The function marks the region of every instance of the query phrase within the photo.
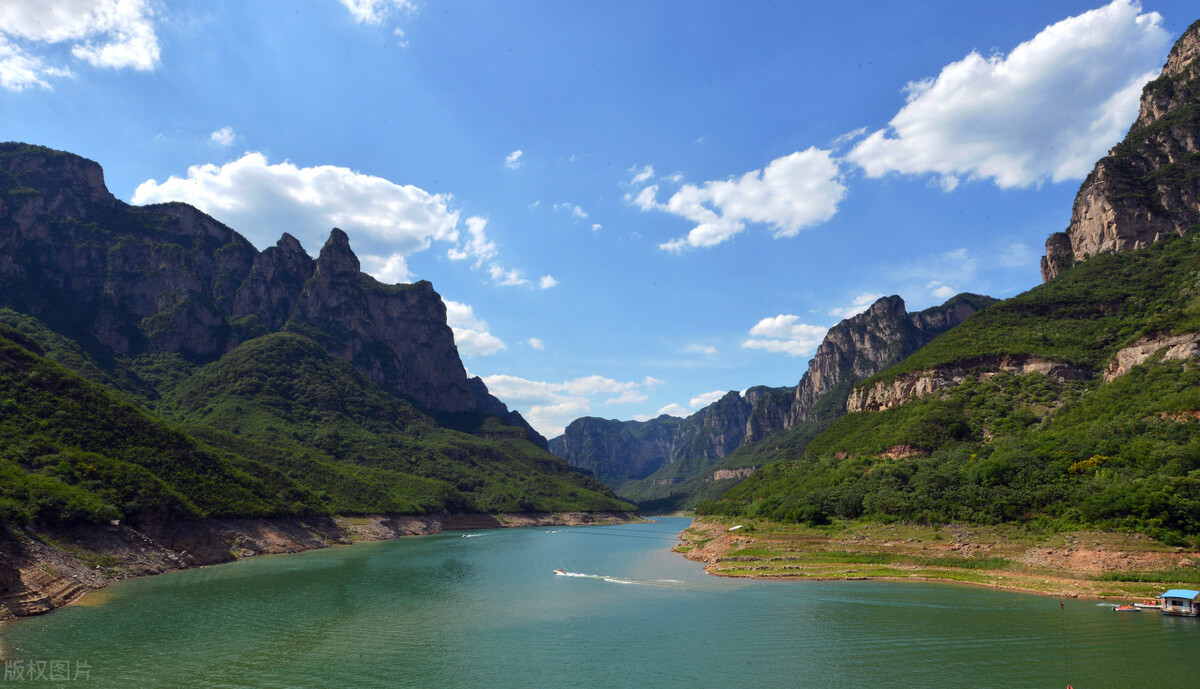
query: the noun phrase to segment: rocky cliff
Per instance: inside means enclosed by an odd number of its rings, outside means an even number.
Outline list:
[[[504,423],[524,428],[526,437],[545,447],[545,439],[486,390],[481,380],[468,378],[446,321],[445,305],[428,282],[385,286],[362,272],[345,233],[335,228],[315,261],[292,235],[284,234],[277,245],[260,253],[240,234],[187,204],[173,203],[136,207],[120,202],[107,190],[100,165],[78,156],[20,143],[0,144],[0,304],[30,314],[80,342],[118,356],[160,351],[178,353],[200,364],[215,359],[249,338],[286,328],[317,340],[327,351],[351,363],[374,382],[431,412],[498,415]]]
[[[1177,41],[1159,78],[1144,86],[1139,114],[1125,139],[1100,160],[1081,186],[1074,203],[1070,224],[1066,231],[1049,237],[1041,266],[1043,280],[1050,280],[1077,262],[1101,252],[1114,252],[1142,248],[1167,237],[1179,236],[1200,224],[1200,35],[1200,22],[1194,23]]]
[[[896,295],[879,299],[867,311],[845,320],[829,330],[797,387],[794,401],[788,418],[787,427],[828,415],[840,416],[845,410],[845,394],[854,383],[876,374],[913,353],[942,333],[964,321],[979,310],[997,301],[989,297],[962,293],[939,306],[911,314],[907,312],[904,301]],[[825,400],[827,409],[816,409],[817,402],[836,389],[840,392],[838,400]]]
[[[941,305],[910,314],[899,296],[881,298],[866,311],[848,319],[830,329],[796,388],[755,386],[742,393],[733,391],[683,420],[664,416],[649,422],[625,422],[587,417],[573,421],[562,435],[550,442],[550,450],[573,466],[587,469],[630,499],[645,499],[648,495],[661,496],[666,490],[700,476],[708,476],[721,459],[744,447],[801,424],[823,424],[845,413],[847,396],[856,382],[882,371],[995,301],[989,297],[962,293]],[[748,472],[726,473],[723,478],[744,477]]]

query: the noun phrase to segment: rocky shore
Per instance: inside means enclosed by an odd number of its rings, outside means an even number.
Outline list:
[[[599,513],[536,513],[486,514],[452,513],[347,517],[213,519],[197,521],[138,524],[81,525],[59,530],[38,529],[10,530],[0,533],[0,620],[44,613],[74,601],[86,592],[106,586],[111,581],[224,562],[257,555],[290,553],[358,542],[388,540],[404,536],[436,534],[446,530],[621,523],[638,519],[635,513],[607,512]]]

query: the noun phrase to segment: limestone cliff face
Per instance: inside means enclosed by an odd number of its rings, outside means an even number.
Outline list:
[[[985,378],[1003,372],[1019,375],[1038,373],[1059,380],[1085,380],[1093,376],[1089,368],[1022,355],[990,357],[959,362],[952,366],[912,373],[852,390],[847,401],[847,412],[878,411],[902,405],[914,399],[922,397],[956,386],[968,378]]]
[[[201,362],[215,359],[250,337],[288,327],[318,340],[331,353],[354,364],[376,383],[434,412],[489,414],[525,428],[527,437],[544,446],[545,442],[522,418],[488,393],[482,381],[468,379],[446,320],[445,304],[428,282],[387,286],[362,273],[345,233],[336,228],[315,261],[289,233],[261,254],[240,234],[189,205],[174,202],[133,208],[109,194],[99,164],[74,155],[19,143],[0,144],[0,303],[29,313],[74,338],[128,356],[150,351],[177,352]]]
[[[550,451],[574,466],[590,470],[609,485],[618,487],[630,481],[646,480],[658,485],[672,485],[709,472],[715,464],[741,446],[754,443],[802,422],[828,421],[845,413],[846,399],[854,383],[875,374],[905,357],[996,300],[988,297],[963,293],[939,306],[909,314],[900,296],[882,297],[865,312],[845,320],[830,329],[797,387],[751,387],[743,393],[731,392],[685,419],[662,417],[646,424],[584,417],[571,423],[562,435],[550,442]]]
[[[824,399],[825,404],[818,408],[817,403],[835,390],[842,395],[848,393],[853,383],[871,376],[902,360],[944,332],[957,325],[996,300],[978,295],[963,294],[955,297],[940,306],[909,314],[903,300],[895,295],[879,299],[867,311],[845,320],[830,329],[797,387],[787,426],[791,427],[798,423],[841,414],[845,409],[843,396],[836,400]]]
[[[1075,263],[1096,254],[1143,248],[1166,237],[1178,236],[1200,223],[1200,59],[1200,22],[1196,22],[1181,37],[1172,50],[1160,77],[1143,87],[1139,115],[1124,140],[1099,161],[1078,192],[1067,231],[1050,236],[1041,265],[1043,280],[1050,280]]]

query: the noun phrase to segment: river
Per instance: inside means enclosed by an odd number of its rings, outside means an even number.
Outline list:
[[[888,688],[977,687],[1082,689],[1200,687],[1200,623],[1151,613],[1116,614],[1094,601],[1058,599],[955,585],[887,582],[792,582],[731,580],[704,575],[701,566],[669,551],[686,519],[667,518],[651,524],[458,532],[243,561],[118,583],[47,616],[7,623],[0,627],[5,663],[2,686],[175,687],[452,687],[477,688],[739,687]]]

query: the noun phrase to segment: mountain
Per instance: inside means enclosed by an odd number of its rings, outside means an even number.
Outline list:
[[[441,299],[428,282],[387,286],[362,273],[346,234],[335,228],[315,260],[289,234],[261,253],[234,231],[185,203],[132,207],[109,194],[99,165],[75,155],[20,143],[0,144],[0,400],[3,447],[0,451],[0,523],[14,527],[59,528],[118,520],[160,534],[167,524],[213,518],[388,514],[602,511],[629,508],[604,486],[545,451],[545,440],[464,370]]]
[[[1044,280],[1051,280],[1068,267],[1098,253],[1142,248],[1166,238],[1180,236],[1200,223],[1200,102],[1200,21],[1185,31],[1172,50],[1160,76],[1143,88],[1138,116],[1124,140],[1101,159],[1083,183],[1073,205],[1071,221],[1066,231],[1052,235],[1047,241],[1041,269]]]
[[[1125,140],[1101,160],[1078,192],[1070,229],[1049,239],[1043,285],[991,306],[893,366],[857,384],[848,396],[847,413],[807,442],[804,448],[762,468],[718,499],[701,504],[697,511],[784,521],[825,522],[834,517],[932,522],[1021,523],[1036,528],[1116,528],[1140,531],[1171,544],[1185,544],[1200,534],[1200,325],[1200,239],[1197,198],[1200,92],[1195,87],[1200,61],[1200,21],[1177,42],[1160,77],[1144,87],[1141,113]]]
[[[149,352],[173,352],[194,363],[214,360],[250,338],[281,330],[301,332],[355,367],[375,383],[465,431],[489,414],[523,430],[526,437],[545,448],[545,439],[489,393],[480,379],[468,379],[447,324],[444,304],[429,282],[385,286],[362,272],[345,233],[335,228],[315,261],[286,233],[275,246],[259,253],[243,236],[187,204],[172,203],[133,208],[108,193],[99,164],[74,155],[19,143],[0,145],[0,304],[31,315],[92,350],[133,358]]]
[[[722,460],[786,430],[809,436],[844,412],[847,395],[854,383],[904,358],[995,300],[981,295],[961,294],[939,306],[910,314],[899,296],[882,297],[864,312],[844,320],[830,329],[798,385],[792,388],[751,387],[743,393],[731,392],[685,419],[665,416],[646,422],[606,420],[587,417],[575,420],[550,445],[551,451],[574,466],[589,470],[628,499],[659,509],[688,506],[749,474],[758,464]]]

